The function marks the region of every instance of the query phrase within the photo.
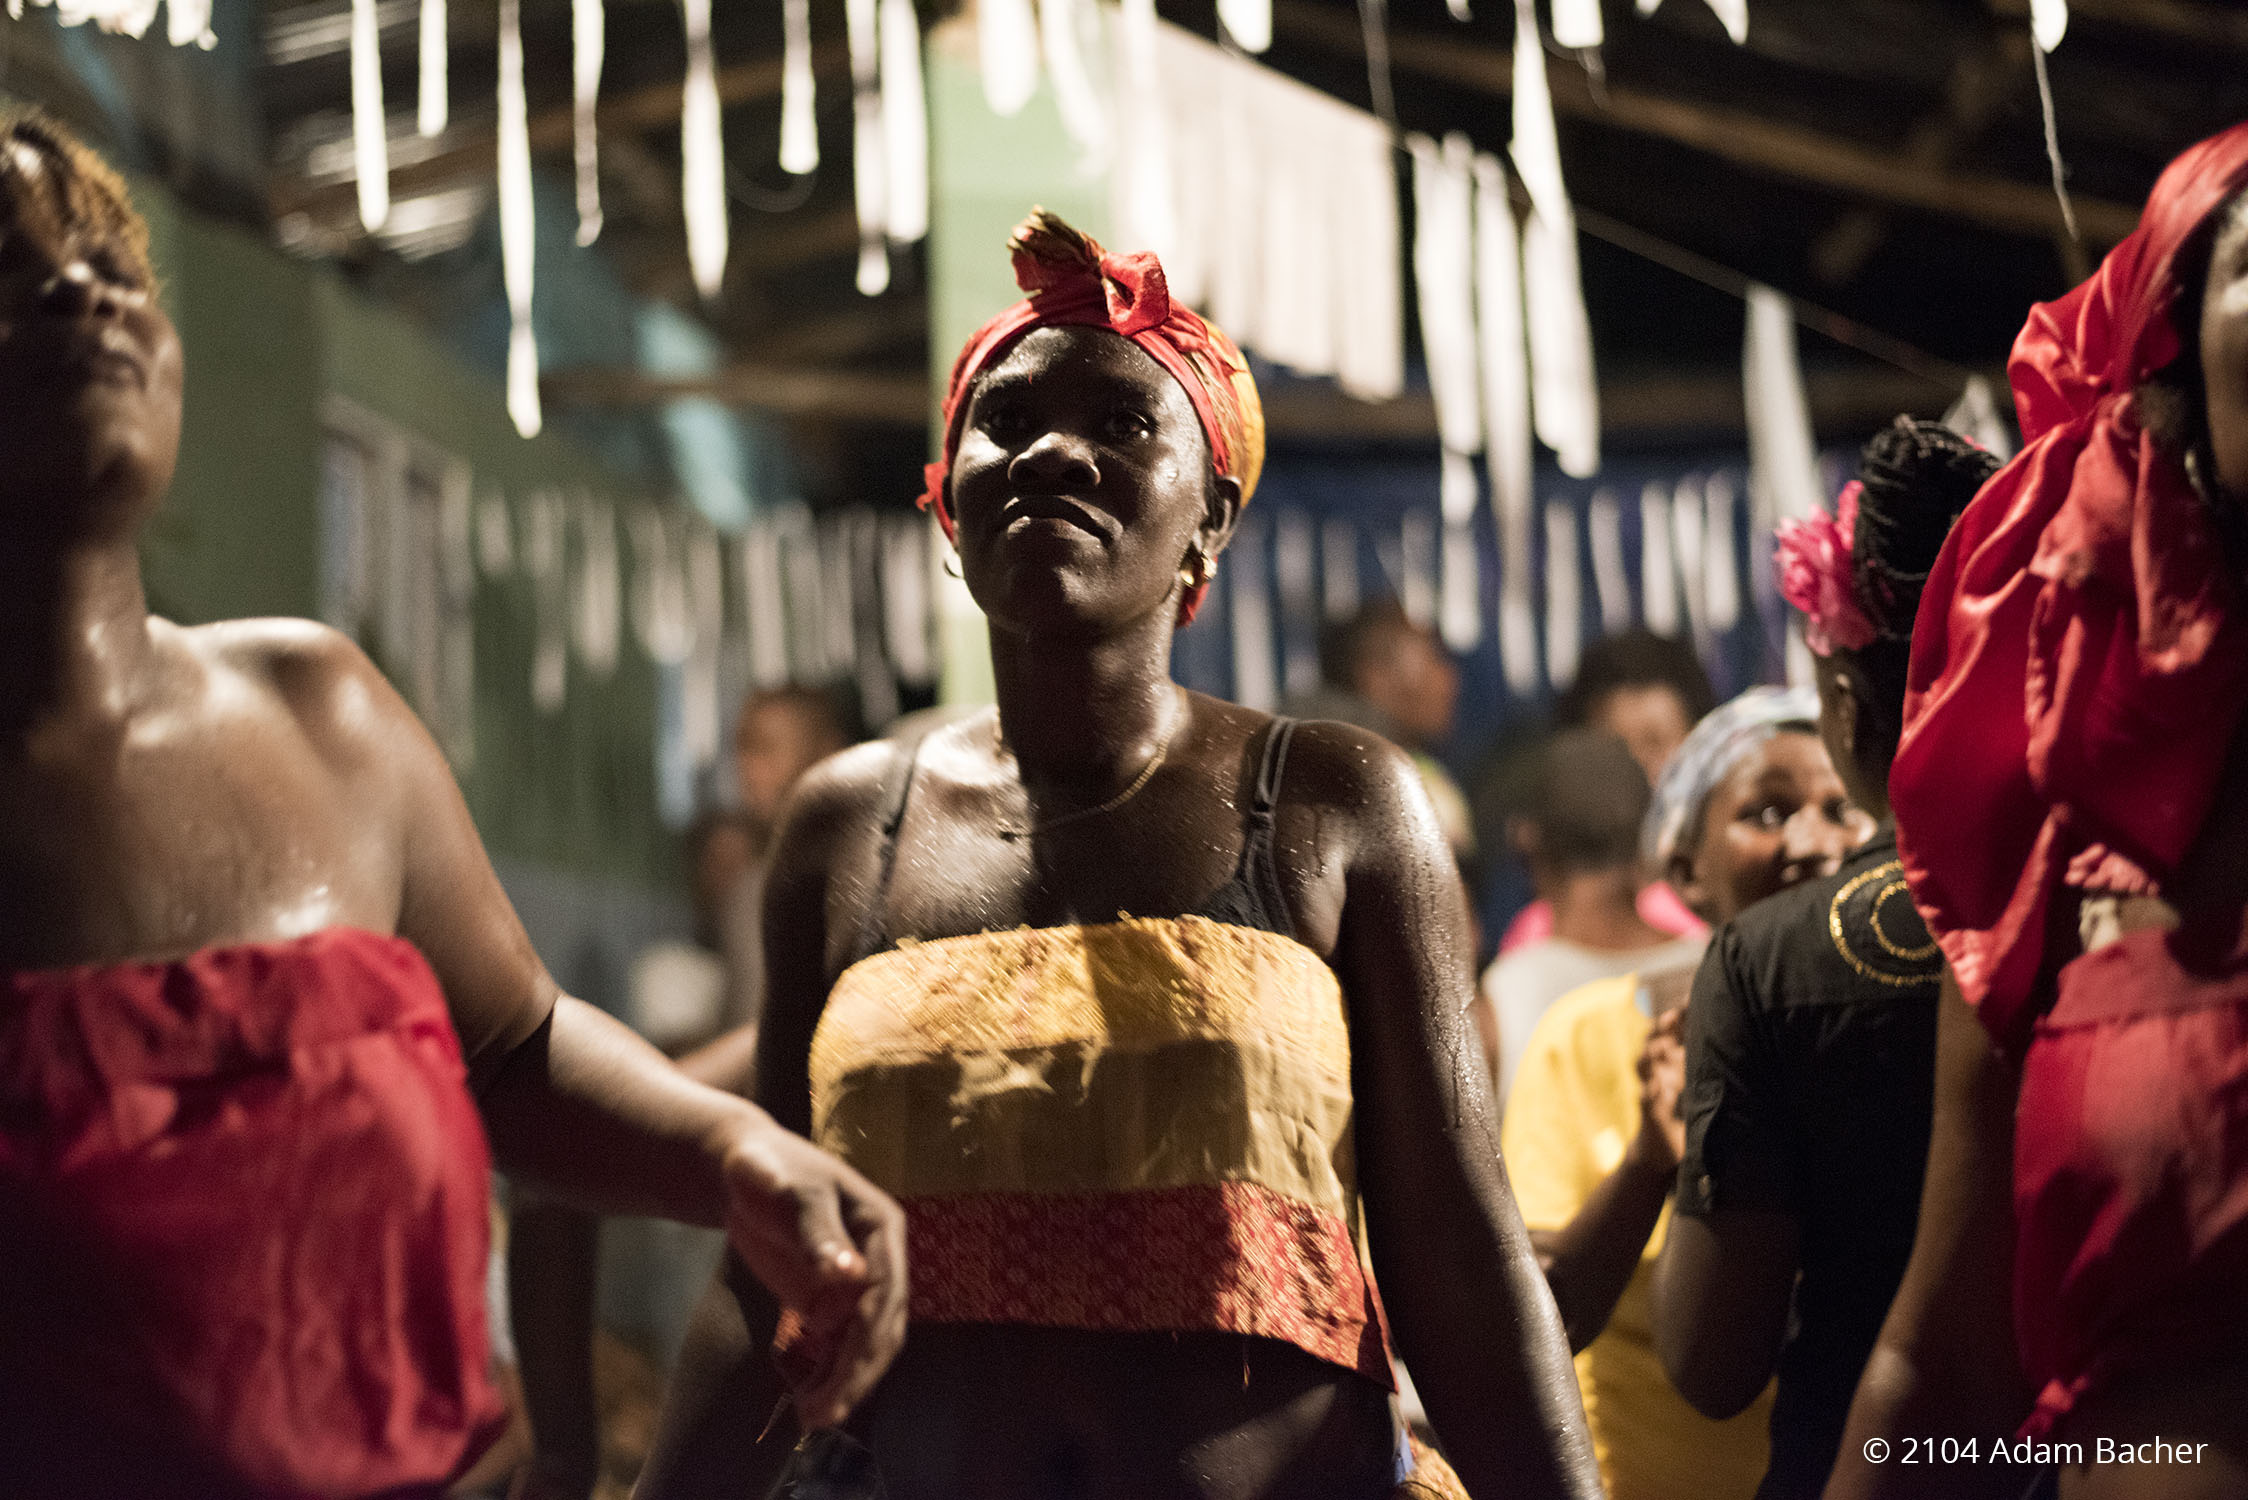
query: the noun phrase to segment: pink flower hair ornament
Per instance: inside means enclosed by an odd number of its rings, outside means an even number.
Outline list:
[[[1780,594],[1806,617],[1805,638],[1813,652],[1830,657],[1837,648],[1858,650],[1874,641],[1878,631],[1857,600],[1854,577],[1854,541],[1861,484],[1854,480],[1841,491],[1834,516],[1821,511],[1807,518],[1780,523],[1775,533],[1775,566]]]

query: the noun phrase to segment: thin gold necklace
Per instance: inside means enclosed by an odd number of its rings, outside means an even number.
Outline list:
[[[1001,824],[997,830],[999,837],[1008,842],[1015,842],[1066,824],[1111,813],[1126,804],[1146,786],[1165,762],[1176,735],[1187,716],[1183,708],[1176,714],[1147,763],[1123,790],[1100,804],[1037,820],[1024,827]]]

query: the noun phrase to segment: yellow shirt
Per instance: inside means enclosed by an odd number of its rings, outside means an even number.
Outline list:
[[[1506,1165],[1525,1223],[1533,1229],[1558,1230],[1570,1222],[1624,1155],[1641,1117],[1636,1063],[1652,1025],[1638,1004],[1636,975],[1589,983],[1556,1001],[1532,1033],[1509,1095],[1501,1136]],[[1575,1359],[1595,1451],[1611,1500],[1749,1500],[1768,1466],[1769,1387],[1746,1411],[1719,1423],[1695,1412],[1671,1385],[1653,1345],[1651,1289],[1654,1263],[1667,1232],[1670,1211],[1667,1204],[1604,1332]]]

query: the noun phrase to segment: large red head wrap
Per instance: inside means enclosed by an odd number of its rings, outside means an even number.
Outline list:
[[[1264,459],[1264,425],[1259,397],[1242,352],[1216,327],[1170,298],[1162,267],[1152,253],[1116,255],[1040,207],[1014,229],[1009,244],[1018,285],[1029,295],[990,320],[970,338],[954,364],[944,403],[942,458],[926,467],[922,506],[933,511],[949,539],[956,531],[945,494],[967,396],[979,376],[999,360],[1016,339],[1034,328],[1065,325],[1103,327],[1137,344],[1178,381],[1192,403],[1205,432],[1216,472],[1240,481],[1245,504],[1256,487]],[[1181,602],[1180,623],[1191,621],[1208,586],[1192,586]]]
[[[2182,352],[2171,316],[2176,258],[2195,230],[2248,182],[2248,124],[2196,144],[2164,170],[2136,229],[2082,286],[2032,310],[2009,365],[2026,447],[1981,490],[1950,536],[1926,587],[1915,627],[1904,732],[1890,783],[1905,870],[1915,898],[1969,998],[2002,1043],[2024,1044],[2047,942],[2047,913],[2055,886],[2151,891],[2177,865],[2205,819],[2248,686],[2248,628],[2223,546],[2180,461],[2147,432],[2135,397],[2139,386]]]

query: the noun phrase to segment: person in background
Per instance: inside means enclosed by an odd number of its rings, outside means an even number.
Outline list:
[[[1684,1079],[1680,1029],[1691,966],[1597,981],[1557,1001],[1533,1033],[1515,1078],[1502,1133],[1503,1155],[1574,1350],[1584,1401],[1610,1500],[1747,1500],[1766,1468],[1765,1401],[1722,1423],[1697,1414],[1672,1387],[1653,1347],[1651,1284],[1683,1141],[1677,1099]],[[1816,733],[1817,700],[1810,693],[1758,687],[1705,717],[1668,763],[1645,825],[1646,852],[1706,922],[1726,922],[1780,890],[1831,874],[1873,828],[1837,776]]]
[[[1672,936],[1648,924],[1634,903],[1645,881],[1639,840],[1652,793],[1647,778],[1624,742],[1604,729],[1578,728],[1560,732],[1540,746],[1527,809],[1508,829],[1511,844],[1531,869],[1539,896],[1554,908],[1552,935],[1518,947],[1489,966],[1480,984],[1476,1015],[1503,1109],[1514,1071],[1538,1021],[1558,998],[1596,980],[1627,973],[1664,971],[1692,963],[1701,953],[1701,938]]]
[[[1627,745],[1651,785],[1658,784],[1670,757],[1716,702],[1707,675],[1688,643],[1637,626],[1596,641],[1582,656],[1577,677],[1555,704],[1556,728],[1593,727],[1613,734]],[[1707,930],[1669,885],[1656,877],[1642,887],[1636,899],[1641,918],[1656,930],[1675,936],[1704,936]],[[1499,940],[1500,955],[1552,935],[1554,911],[1542,894],[1514,915]],[[1503,773],[1490,782],[1504,801],[1514,779]]]
[[[1881,827],[1838,871],[1760,902],[1718,932],[1697,976],[1686,1021],[1685,1152],[1655,1286],[1655,1342],[1675,1386],[1700,1412],[1721,1419],[1743,1411],[1778,1374],[1771,1414],[1771,1459],[1758,1500],[1807,1500],[1818,1495],[1832,1466],[1851,1397],[1910,1254],[1928,1145],[1940,959],[1905,891],[1886,796],[1902,719],[1907,658],[1922,585],[1951,526],[2000,461],[1942,425],[1900,418],[1864,448],[1859,480],[1844,490],[1837,514],[1781,527],[1777,561],[1783,595],[1803,613],[1818,666],[1821,734],[1849,794]]]
[[[1289,718],[1333,720],[1371,731],[1395,744],[1412,758],[1454,855],[1464,868],[1472,862],[1477,845],[1466,796],[1432,750],[1451,734],[1459,691],[1459,670],[1435,632],[1414,622],[1394,597],[1366,603],[1357,614],[1324,629],[1320,642],[1321,686],[1284,702],[1280,711]]]
[[[643,1035],[674,1057],[681,1071],[711,1087],[746,1096],[750,1087],[765,982],[760,917],[766,868],[789,792],[816,763],[854,742],[837,696],[812,686],[788,685],[752,693],[737,714],[730,763],[737,805],[703,813],[686,835],[696,923],[692,943],[654,943],[634,960],[629,1018]],[[603,1461],[593,1377],[600,1268],[600,1219],[569,1205],[527,1192],[516,1195],[508,1247],[508,1279],[520,1353],[519,1374],[533,1434],[531,1455],[514,1500],[583,1500],[595,1491]],[[707,1277],[707,1253],[691,1274]]]
[[[2026,445],[1960,518],[1929,576],[1912,646],[1904,727],[1890,781],[1904,878],[1946,962],[1926,1184],[1911,1259],[1855,1398],[1828,1494],[1836,1499],[1987,1493],[1982,1465],[1904,1476],[1869,1461],[1899,1439],[2007,1435],[2082,1448],[2059,1458],[2062,1500],[2238,1500],[2248,1493],[2248,846],[2248,285],[2248,123],[2191,146],[2163,171],[2134,230],[2077,289],[2031,310],[2008,370]]]
[[[429,1494],[474,1462],[505,1413],[490,1383],[486,1290],[492,1165],[607,1211],[668,1215],[717,1227],[795,1309],[820,1324],[826,1373],[798,1392],[805,1423],[838,1423],[899,1348],[905,1315],[904,1225],[896,1205],[859,1175],[744,1101],[688,1081],[625,1027],[557,989],[500,885],[442,751],[354,642],[307,620],[245,620],[186,628],[148,613],[139,546],[180,461],[186,355],[160,300],[145,227],[115,173],[51,121],[0,114],[0,910],[0,1490],[11,1499]]]

